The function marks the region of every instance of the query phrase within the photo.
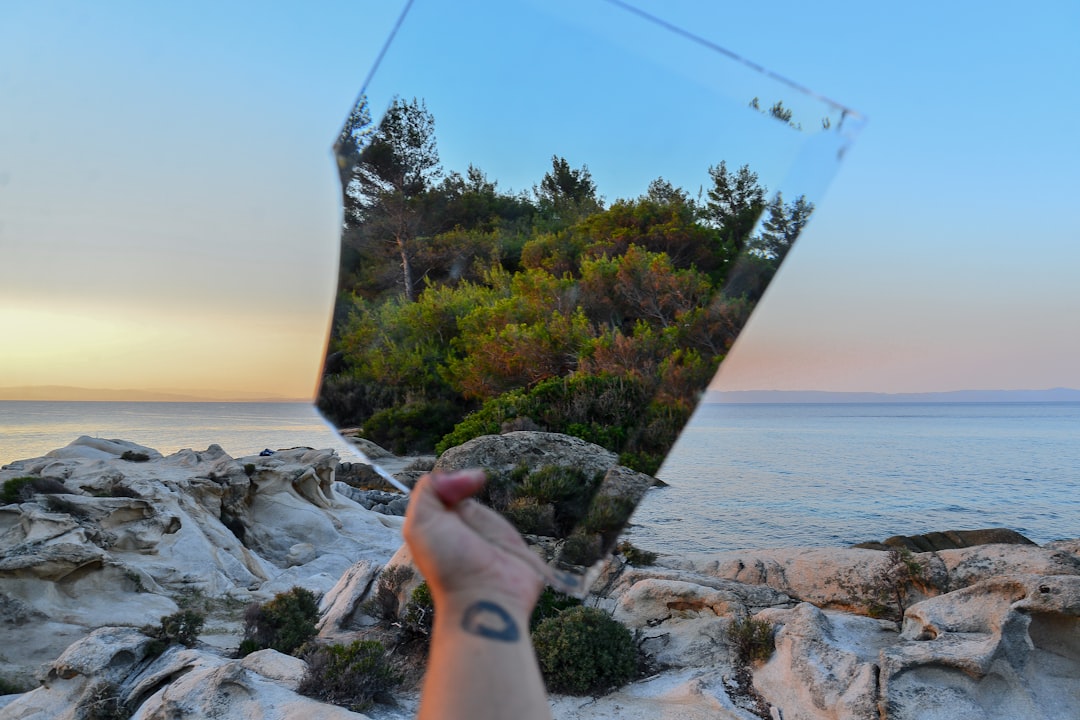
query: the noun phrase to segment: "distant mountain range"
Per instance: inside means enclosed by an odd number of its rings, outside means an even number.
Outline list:
[[[87,401],[122,402],[313,402],[309,399],[305,400],[250,392],[229,392],[210,390],[166,390],[85,388],[68,386],[23,386],[19,387],[0,387],[0,401],[68,401],[72,402]]]
[[[703,402],[722,403],[789,403],[793,404],[901,403],[998,403],[1021,402],[1080,402],[1080,390],[1067,388],[1055,388],[1044,390],[969,390],[945,392],[903,393],[754,390],[746,391],[707,391]]]

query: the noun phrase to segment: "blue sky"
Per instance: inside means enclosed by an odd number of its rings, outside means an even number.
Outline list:
[[[329,148],[402,4],[367,0],[295,8],[262,3],[9,2],[0,5],[0,338],[0,386],[41,385],[227,390],[303,397],[313,391],[333,287],[339,192]],[[1077,131],[1080,5],[1064,0],[1023,9],[1000,3],[834,4],[825,8],[784,1],[767,5],[638,0],[637,4],[870,117],[809,226],[720,374],[723,388],[907,391],[1080,386],[1080,284],[1080,226],[1071,218],[1080,177]],[[454,5],[417,0],[414,13],[448,12],[439,25],[450,39],[475,28]],[[610,125],[610,147],[645,153],[656,139],[627,126]],[[494,88],[523,72],[492,52]],[[418,55],[397,67],[439,69],[446,57]],[[468,117],[449,91],[435,118]],[[550,87],[535,79],[535,91],[558,97],[560,76],[552,72]],[[542,132],[524,115],[515,130],[524,139]],[[589,163],[606,195],[601,158],[569,158]],[[537,47],[557,47],[550,37],[536,36]],[[607,77],[591,78],[600,92]],[[519,188],[493,169],[492,177]]]

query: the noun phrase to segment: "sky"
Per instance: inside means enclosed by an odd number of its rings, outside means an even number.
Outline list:
[[[312,397],[318,377],[334,290],[341,194],[330,148],[404,3],[381,0],[328,1],[302,8],[273,3],[7,2],[0,4],[0,388],[44,385],[165,390],[209,397]],[[868,117],[804,233],[720,371],[717,388],[903,392],[1080,387],[1080,225],[1072,217],[1080,181],[1080,142],[1077,132],[1080,6],[1071,0],[1052,0],[1022,10],[1005,3],[810,4],[783,0],[767,4],[637,0],[635,4]],[[655,114],[654,133],[641,133],[641,118],[611,123],[565,150],[573,164],[588,162],[603,195],[620,196],[617,182],[635,165],[677,156],[679,138],[699,137],[692,112],[671,112],[668,84],[644,74],[633,92],[612,92],[618,67],[602,65],[588,74],[557,65],[564,36],[553,37],[542,22],[500,27],[500,17],[471,16],[466,5],[417,0],[398,37],[402,42],[438,28],[426,51],[391,50],[369,87],[420,74],[445,91],[430,98],[438,132],[448,134],[480,111],[497,112],[506,86],[526,85],[560,111],[559,98],[595,96],[625,115]],[[555,109],[548,115],[513,114],[505,142],[526,145],[566,120],[565,134],[587,123]],[[539,148],[519,176],[498,164],[497,139],[489,136],[487,169],[503,188],[523,189],[555,151]],[[483,76],[450,76],[448,53],[477,57]],[[611,6],[574,2],[586,27]],[[689,109],[702,109],[709,93],[687,94]],[[448,144],[442,158],[455,169],[462,160]],[[534,57],[506,59],[514,48],[527,48]],[[703,72],[689,80],[706,85],[715,79]]]

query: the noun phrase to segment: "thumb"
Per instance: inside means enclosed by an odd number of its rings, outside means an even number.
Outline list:
[[[487,479],[483,470],[473,468],[448,473],[438,472],[433,472],[430,477],[431,486],[440,500],[445,504],[447,508],[452,508],[462,501],[472,496],[481,489]]]

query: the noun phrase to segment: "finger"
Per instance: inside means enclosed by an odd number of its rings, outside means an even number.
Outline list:
[[[431,474],[430,482],[438,496],[446,506],[451,508],[457,505],[463,500],[476,494],[487,480],[484,471],[480,469],[466,469],[449,473],[436,472]]]
[[[476,502],[463,502],[455,509],[463,522],[483,538],[506,552],[519,558],[535,569],[541,577],[547,577],[547,565],[525,542],[516,528],[505,518],[495,511]]]

